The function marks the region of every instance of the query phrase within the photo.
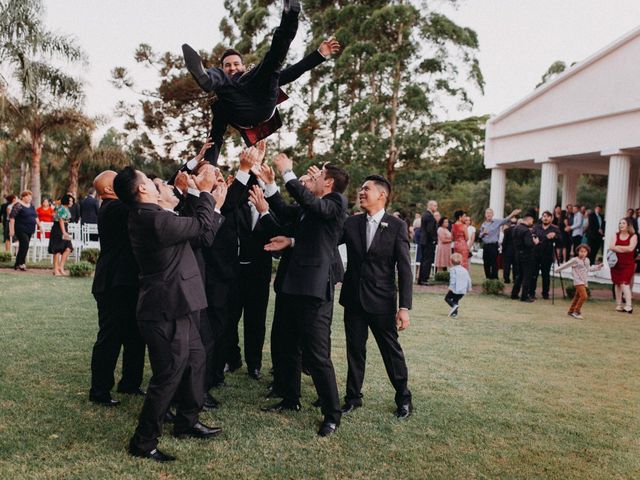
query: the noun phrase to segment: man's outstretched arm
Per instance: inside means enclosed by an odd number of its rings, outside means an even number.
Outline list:
[[[310,70],[321,64],[331,56],[340,50],[340,44],[332,36],[321,44],[319,48],[308,55],[298,62],[284,69],[280,73],[279,85],[282,86],[292,82],[296,80],[305,73]]]

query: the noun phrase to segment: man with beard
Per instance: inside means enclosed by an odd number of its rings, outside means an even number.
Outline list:
[[[523,216],[523,222],[514,227],[513,238],[516,255],[516,261],[517,267],[513,287],[511,293],[511,299],[519,299],[523,302],[533,302],[534,300],[530,297],[531,287],[533,279],[534,257],[534,248],[539,242],[538,238],[534,237],[531,229],[534,222],[534,218],[532,214],[528,212]]]
[[[550,277],[550,270],[554,259],[555,245],[557,240],[560,235],[560,231],[556,226],[552,224],[553,216],[551,212],[545,210],[541,217],[541,223],[535,225],[532,232],[534,237],[538,238],[539,242],[534,249],[534,266],[533,275],[530,292],[530,297],[535,299],[538,274],[541,273],[542,279],[542,299],[549,299]]]

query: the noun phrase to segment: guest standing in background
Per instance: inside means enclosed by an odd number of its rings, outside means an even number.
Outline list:
[[[517,274],[516,270],[517,268],[517,264],[515,256],[516,255],[513,237],[514,229],[518,222],[517,218],[513,216],[508,223],[504,226],[502,243],[501,246],[501,250],[503,262],[503,279],[505,284],[511,283],[511,277],[512,269],[514,278]]]
[[[465,224],[466,212],[459,210],[454,213],[455,222],[452,228],[453,249],[455,253],[459,253],[462,257],[461,264],[464,268],[469,269],[469,250],[468,245],[469,237],[466,222]]]
[[[71,216],[69,208],[73,203],[73,197],[67,193],[62,198],[59,206],[55,207],[54,218],[54,223],[52,227],[49,243],[48,252],[53,255],[53,276],[67,276],[68,274],[64,269],[66,261],[69,255],[73,251],[73,247],[68,230],[68,226]]]
[[[632,304],[632,293],[631,289],[633,285],[635,270],[635,250],[637,246],[637,237],[633,228],[627,219],[620,219],[618,231],[609,246],[609,250],[615,252],[617,256],[617,262],[611,269],[611,279],[614,285],[615,296],[616,300],[616,311],[623,312],[632,313],[633,309]],[[622,305],[622,298],[624,295],[625,306]]]
[[[582,243],[582,239],[584,231],[583,222],[583,214],[578,206],[573,206],[573,220],[570,227],[571,231],[571,235],[573,251],[574,256],[577,255],[576,248]]]
[[[438,244],[436,250],[435,263],[436,271],[441,270],[446,270],[450,266],[450,262],[452,242],[452,235],[449,229],[449,221],[448,217],[442,217],[438,224],[437,237],[438,235]]]
[[[588,255],[591,265],[595,265],[596,256],[603,244],[604,233],[605,229],[605,222],[602,213],[602,205],[596,205],[593,212],[589,215],[588,226],[586,232],[587,239],[590,250],[589,255]]]
[[[419,285],[428,285],[428,281],[435,254],[435,250],[437,243],[437,222],[434,216],[437,211],[438,205],[436,201],[430,200],[427,204],[427,208],[421,219],[421,231],[420,235],[421,255],[421,260],[419,277],[418,282]]]
[[[99,203],[96,198],[96,191],[93,187],[88,190],[88,196],[82,200],[79,204],[80,219],[82,224],[97,224],[98,220]]]
[[[494,218],[494,214],[493,209],[489,208],[485,210],[485,220],[482,224],[480,230],[479,237],[483,244],[483,261],[485,276],[488,279],[498,279],[498,270],[497,259],[500,228],[507,223],[521,211],[519,210],[514,210],[505,218]],[[507,273],[504,278],[508,279],[509,275]]]
[[[0,206],[0,219],[2,223],[3,231],[3,235],[5,247],[5,252],[10,252],[11,239],[9,225],[9,218],[11,210],[13,206],[18,201],[15,195],[12,194],[5,197],[6,202]]]
[[[31,237],[35,231],[37,225],[40,230],[42,230],[35,208],[32,204],[32,192],[28,190],[21,192],[20,199],[12,208],[9,217],[9,233],[11,238],[17,237],[19,244],[19,248],[16,257],[14,268],[16,270],[26,271],[26,259],[29,247]]]
[[[36,212],[37,212],[38,219],[42,222],[53,222],[54,210],[48,198],[42,198],[41,206],[37,208]]]

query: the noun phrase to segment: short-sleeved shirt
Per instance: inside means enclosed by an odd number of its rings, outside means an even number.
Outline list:
[[[55,222],[62,220],[67,223],[70,220],[71,216],[69,209],[63,205],[60,205],[55,208],[53,217]]]

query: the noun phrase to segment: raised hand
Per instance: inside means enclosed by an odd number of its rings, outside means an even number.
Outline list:
[[[200,161],[203,159],[206,152],[213,144],[210,137],[205,140],[205,143],[198,154],[195,158],[196,160]]]
[[[218,184],[212,194],[217,210],[221,209],[226,199],[228,188],[226,184],[223,182]]]
[[[321,176],[322,172],[317,166],[310,166],[307,172],[308,174],[311,178],[311,180],[315,181]]]
[[[278,237],[271,238],[270,242],[264,246],[264,251],[274,252],[281,251],[288,248],[292,245],[292,239],[285,236],[276,236]]]
[[[292,170],[293,166],[293,161],[284,153],[280,153],[274,158],[273,163],[281,175],[288,170]]]
[[[255,146],[255,147],[257,151],[257,156],[256,161],[254,165],[262,164],[264,160],[266,153],[266,140],[263,139],[258,142]]]
[[[253,186],[249,193],[249,201],[254,204],[258,212],[261,214],[268,212],[269,208],[268,202],[266,200],[263,192],[259,185],[253,185]]]
[[[208,164],[201,167],[199,172],[194,181],[198,190],[210,192],[216,184],[216,168],[212,165]]]
[[[318,50],[325,57],[329,57],[333,55],[339,51],[341,47],[339,43],[335,38],[336,37],[331,36],[322,42]]]
[[[184,193],[188,188],[189,187],[188,182],[189,184],[189,176],[186,172],[182,171],[177,174],[177,175],[174,182],[174,186],[179,190]]]
[[[252,170],[256,176],[266,184],[271,184],[275,182],[275,173],[272,167],[263,163],[262,165],[256,165]]]

